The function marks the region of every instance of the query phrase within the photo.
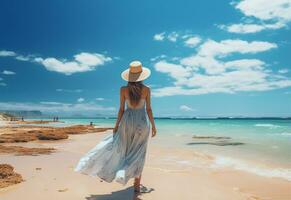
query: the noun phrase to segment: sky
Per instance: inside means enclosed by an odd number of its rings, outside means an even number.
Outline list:
[[[1,0],[0,8],[0,110],[39,110],[44,113],[62,115],[104,116],[117,114],[119,106],[119,88],[127,84],[120,76],[121,72],[126,69],[131,61],[138,60],[151,70],[151,76],[143,82],[151,88],[153,114],[158,117],[183,116],[214,117],[218,116],[281,117],[291,116],[291,33],[290,29],[291,15],[291,0],[236,0],[226,0],[214,1],[206,0],[134,1],[90,0],[82,1],[48,0],[44,1],[30,0],[23,1],[11,0]]]

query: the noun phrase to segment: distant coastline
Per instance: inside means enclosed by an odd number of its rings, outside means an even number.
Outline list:
[[[10,116],[19,117],[23,117],[27,119],[49,119],[58,116],[59,118],[66,119],[116,119],[116,115],[110,114],[108,115],[104,114],[96,113],[96,116],[88,116],[80,114],[74,114],[72,115],[64,113],[44,113],[38,110],[0,110],[0,113],[6,114]],[[259,116],[255,117],[243,116],[217,116],[219,117],[213,116],[166,116],[164,117],[155,117],[155,119],[159,119],[180,120],[291,120],[291,116],[280,117],[276,116],[271,116],[263,117]]]

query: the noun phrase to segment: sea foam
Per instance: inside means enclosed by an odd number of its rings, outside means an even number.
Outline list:
[[[269,124],[255,124],[254,126],[258,127],[262,127],[275,128],[279,128],[280,126],[279,125]]]
[[[286,180],[291,181],[291,169],[283,168],[273,168],[275,169],[265,167],[257,166],[253,165],[255,164],[248,163],[244,161],[239,160],[227,157],[219,156],[217,156],[212,166],[210,167],[214,168],[227,167],[231,167],[237,170],[245,171],[251,173],[262,176],[266,177],[277,178],[282,178]]]

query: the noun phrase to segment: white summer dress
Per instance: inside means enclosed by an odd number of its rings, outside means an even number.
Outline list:
[[[81,158],[74,170],[78,172],[92,176],[97,176],[106,181],[111,183],[114,179],[121,184],[126,184],[130,178],[138,177],[142,172],[144,166],[148,141],[150,130],[149,122],[146,115],[145,104],[145,99],[141,99],[138,105],[134,107],[131,105],[128,99],[126,99],[126,108],[121,119],[117,132],[115,134],[111,134],[107,136],[99,143]]]

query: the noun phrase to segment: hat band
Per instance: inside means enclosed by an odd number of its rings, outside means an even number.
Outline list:
[[[131,67],[130,65],[130,69],[129,72],[132,73],[138,73],[142,72],[142,66],[140,65],[141,66]]]

